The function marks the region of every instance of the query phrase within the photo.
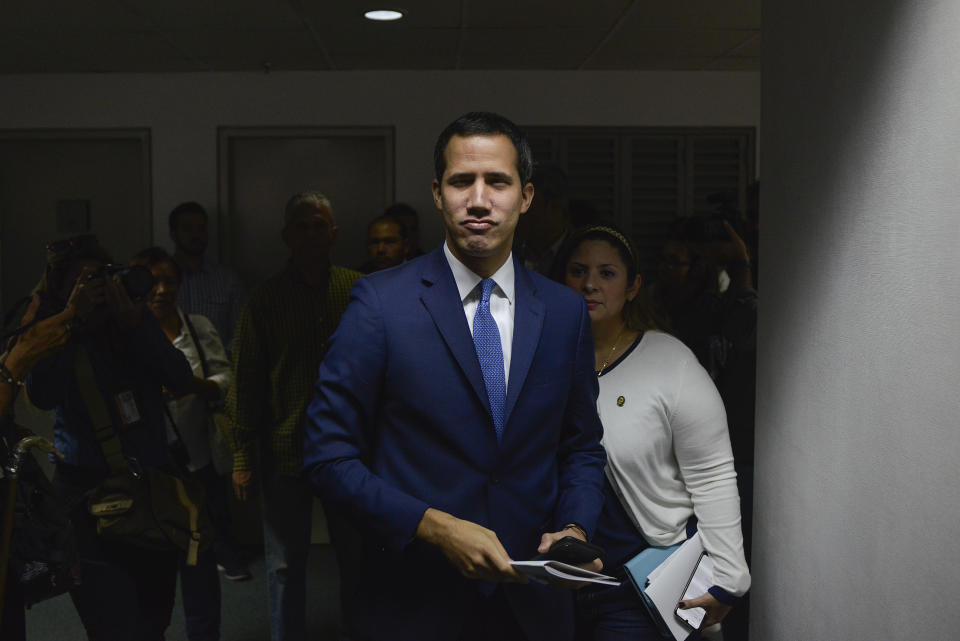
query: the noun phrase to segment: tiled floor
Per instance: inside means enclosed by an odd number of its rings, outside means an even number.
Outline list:
[[[222,606],[221,640],[226,641],[269,641],[266,587],[263,560],[261,555],[251,563],[252,580],[241,582],[225,580],[221,574]],[[308,563],[308,593],[307,624],[308,638],[320,641],[336,639],[339,607],[337,582],[338,578],[334,553],[330,545],[316,545],[312,547]],[[68,596],[64,595],[36,605],[27,612],[27,639],[31,641],[85,641],[86,635]],[[167,641],[186,641],[183,612],[178,592],[172,620],[166,636]]]

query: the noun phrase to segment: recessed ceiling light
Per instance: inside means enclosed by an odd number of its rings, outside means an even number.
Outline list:
[[[401,19],[404,15],[401,11],[391,10],[371,10],[364,13],[366,19],[377,21],[392,21]]]

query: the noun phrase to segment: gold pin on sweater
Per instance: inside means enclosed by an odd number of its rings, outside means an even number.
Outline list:
[[[623,407],[625,403],[625,397],[621,395],[621,396],[618,397],[617,402],[617,406],[619,407]]]

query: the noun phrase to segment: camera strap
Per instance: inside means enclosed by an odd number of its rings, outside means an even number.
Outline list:
[[[209,377],[209,369],[206,356],[201,344],[196,330],[187,313],[184,313],[183,316],[189,333],[198,353],[201,363],[203,378],[205,379]]]
[[[103,454],[111,474],[121,474],[129,468],[122,449],[122,445],[115,425],[103,396],[97,384],[95,374],[86,347],[81,345],[76,349],[75,366],[75,375],[90,419]]]

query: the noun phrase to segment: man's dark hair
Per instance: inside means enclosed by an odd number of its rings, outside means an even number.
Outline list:
[[[445,150],[451,138],[455,135],[464,137],[478,135],[491,136],[501,134],[507,136],[513,144],[517,153],[517,168],[522,186],[530,182],[533,168],[532,153],[525,134],[517,125],[501,115],[489,112],[470,112],[460,117],[445,128],[438,137],[434,151],[435,174],[437,181],[441,181],[446,167]]]
[[[207,220],[207,213],[204,207],[198,203],[190,201],[192,202],[185,202],[178,205],[171,211],[168,221],[170,231],[174,232],[181,216],[190,213],[201,213]]]
[[[399,218],[406,217],[412,217],[416,220],[418,220],[418,212],[411,205],[401,202],[397,202],[387,207],[383,213],[383,217]]]
[[[176,261],[166,250],[161,247],[151,247],[137,253],[129,262],[130,265],[136,265],[143,266],[149,269],[158,264],[167,263],[171,265],[176,276],[178,283],[182,283],[183,279],[183,274],[179,265]]]
[[[389,222],[397,225],[399,236],[404,240],[407,238],[408,234],[407,228],[405,224],[400,218],[385,214],[372,219],[366,228],[368,235],[373,226],[380,222]]]

